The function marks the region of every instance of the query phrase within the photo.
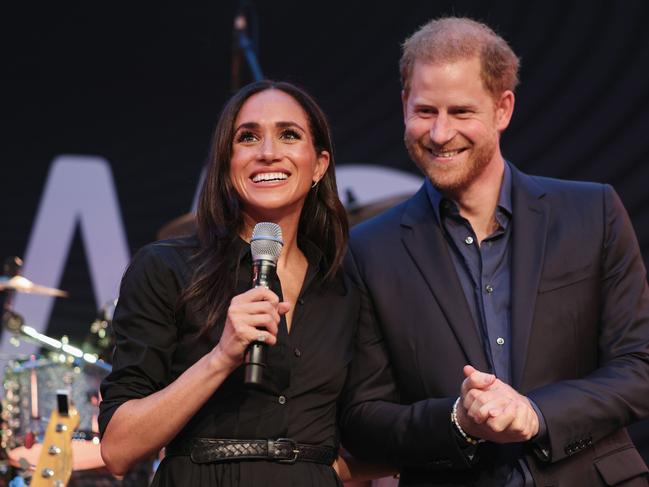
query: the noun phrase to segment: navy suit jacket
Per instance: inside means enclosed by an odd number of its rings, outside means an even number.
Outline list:
[[[630,220],[614,190],[609,185],[566,181],[526,175],[512,167],[512,259],[511,264],[512,386],[535,402],[546,419],[548,446],[542,450],[531,443],[525,444],[526,458],[537,486],[645,485],[646,466],[627,435],[625,425],[649,416],[649,293],[644,265]],[[423,187],[412,198],[352,230],[346,270],[362,291],[363,299],[356,355],[350,369],[348,393],[341,417],[343,444],[358,457],[397,465],[401,470],[401,485],[489,485],[489,468],[501,447],[488,443],[480,445],[472,462],[459,450],[449,417],[463,379],[462,368],[467,363],[483,371],[488,369],[480,334],[472,318],[444,237]]]

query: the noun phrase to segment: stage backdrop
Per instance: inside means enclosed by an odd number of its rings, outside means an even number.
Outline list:
[[[216,117],[232,86],[233,20],[240,2],[208,1],[182,4],[175,2],[14,2],[2,8],[2,142],[0,146],[1,257],[17,255],[25,258],[24,275],[38,283],[65,289],[71,294],[66,300],[20,295],[15,304],[31,326],[57,337],[66,333],[76,344],[84,340],[99,307],[116,297],[119,280],[133,252],[153,239],[164,223],[191,210]],[[514,118],[503,139],[504,155],[524,171],[543,175],[611,183],[620,194],[632,218],[646,260],[649,255],[649,69],[649,4],[644,1],[451,1],[347,2],[272,1],[248,2],[249,33],[258,45],[259,63],[266,77],[293,81],[305,87],[323,104],[332,124],[344,199],[350,189],[359,203],[369,203],[403,192],[413,192],[421,180],[403,148],[398,61],[401,41],[429,18],[443,14],[468,15],[486,21],[504,36],[523,60]],[[3,360],[31,351],[28,346],[14,347],[4,333],[1,346]],[[243,82],[251,79],[244,69]]]

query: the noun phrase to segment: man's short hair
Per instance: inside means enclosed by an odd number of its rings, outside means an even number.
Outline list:
[[[507,90],[514,91],[519,81],[518,76],[520,61],[506,41],[486,25],[469,18],[445,17],[431,20],[421,27],[403,43],[400,64],[401,81],[404,92],[408,92],[411,75],[417,61],[434,64],[451,62],[478,57],[481,64],[481,76],[485,89],[495,98]]]

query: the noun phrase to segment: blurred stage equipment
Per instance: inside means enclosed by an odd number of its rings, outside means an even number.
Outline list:
[[[89,333],[85,339],[83,348],[88,352],[95,354],[102,360],[109,363],[112,361],[112,352],[114,345],[114,334],[112,328],[112,323],[113,317],[117,303],[117,298],[108,302],[98,310],[96,319],[91,323]]]
[[[156,236],[157,240],[161,240],[178,237],[190,235],[195,233],[197,228],[196,223],[196,215],[193,213],[186,213],[166,223],[163,227],[159,229]]]
[[[70,479],[72,471],[72,464],[74,455],[71,447],[73,432],[79,427],[79,416],[77,410],[69,403],[69,395],[66,390],[56,391],[57,409],[52,412],[48,423],[44,441],[32,478],[30,487],[65,487]]]
[[[364,205],[359,205],[352,191],[348,190],[346,194],[347,203],[346,204],[350,227],[362,222],[381,213],[386,210],[404,201],[413,195],[411,194],[403,194],[386,198]]]
[[[23,261],[17,257],[11,257],[5,261],[4,271],[9,275],[0,276],[0,296],[2,300],[2,313],[0,322],[3,327],[14,333],[14,340],[22,339],[54,352],[69,356],[85,363],[93,364],[110,372],[111,366],[98,359],[96,355],[84,351],[69,344],[66,338],[59,340],[50,337],[25,324],[23,317],[11,309],[13,297],[16,292],[58,297],[66,297],[67,293],[61,290],[36,284],[30,281],[19,274]]]
[[[23,293],[57,297],[66,297],[68,296],[67,292],[57,289],[36,284],[24,277],[19,275],[17,275],[10,278],[7,276],[0,276],[0,291],[4,291],[9,290]]]
[[[16,292],[58,297],[64,297],[68,294],[58,289],[35,284],[19,274],[22,262],[19,258],[13,257],[6,260],[3,270],[5,275],[0,277],[1,325],[13,333],[12,341],[18,342],[22,340],[38,345],[41,349],[41,355],[11,357],[4,371],[0,440],[0,444],[10,466],[27,471],[38,462],[49,417],[57,411],[57,391],[66,391],[79,414],[80,426],[72,435],[73,470],[85,470],[98,469],[104,465],[100,454],[97,418],[99,410],[99,387],[101,380],[111,371],[111,366],[96,355],[71,345],[65,336],[59,340],[46,335],[25,323],[21,315],[12,310],[12,301]]]
[[[10,462],[14,467],[23,467],[26,463],[31,466],[36,465],[39,457],[48,420],[57,407],[56,393],[60,390],[66,390],[79,414],[80,424],[78,429],[72,434],[73,470],[95,469],[104,465],[100,455],[97,419],[99,408],[99,386],[102,379],[109,372],[95,364],[81,363],[64,355],[49,358],[39,357],[32,357],[26,360],[13,360],[6,366],[3,384],[5,398],[3,402],[1,441],[2,447],[7,451]]]
[[[36,284],[19,274],[23,264],[23,260],[16,256],[5,259],[3,266],[3,275],[0,276],[0,296],[3,296],[2,302],[2,310],[10,310],[15,292],[57,297],[67,297],[67,293],[61,290]]]
[[[237,12],[234,19],[233,26],[233,42],[231,72],[231,87],[233,92],[239,89],[244,83],[241,82],[241,72],[244,56],[247,63],[254,81],[258,81],[264,78],[262,71],[257,59],[258,41],[258,17],[253,5],[248,1],[244,0],[240,0]],[[249,31],[253,32],[249,35]]]

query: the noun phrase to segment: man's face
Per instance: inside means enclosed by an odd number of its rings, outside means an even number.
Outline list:
[[[502,163],[499,147],[499,135],[508,125],[513,109],[514,99],[512,91],[506,91],[496,100],[484,87],[480,75],[480,63],[478,57],[463,60],[434,64],[419,62],[415,64],[410,81],[410,89],[402,95],[405,126],[405,142],[411,158],[441,192],[459,195],[479,182],[482,175],[489,166]]]

